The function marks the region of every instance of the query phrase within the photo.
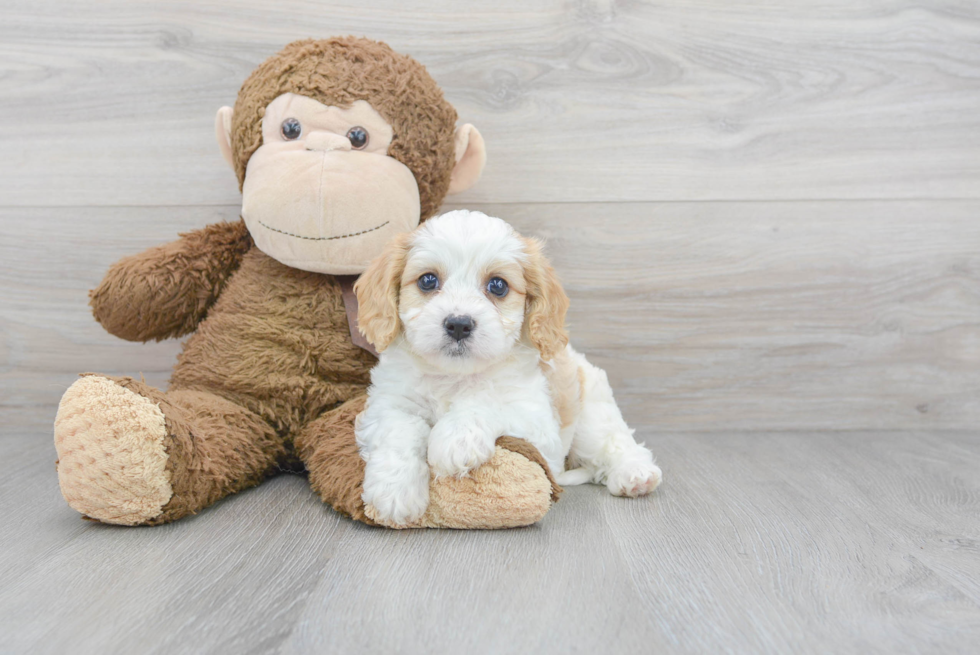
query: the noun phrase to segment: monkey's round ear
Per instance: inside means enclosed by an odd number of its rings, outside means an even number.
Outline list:
[[[456,163],[452,172],[448,194],[459,193],[468,189],[476,183],[480,176],[486,162],[486,154],[484,140],[476,128],[470,124],[465,124],[456,129],[455,136],[455,157]]]
[[[233,111],[232,107],[224,106],[219,109],[216,115],[215,122],[215,131],[219,149],[223,157],[230,167],[234,170],[231,142],[231,130]]]

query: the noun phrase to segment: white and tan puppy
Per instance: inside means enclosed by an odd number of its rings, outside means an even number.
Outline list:
[[[356,437],[366,464],[363,501],[376,509],[380,520],[407,525],[422,516],[428,506],[430,470],[439,476],[463,476],[491,458],[497,438],[506,435],[525,439],[538,449],[561,484],[602,483],[615,495],[636,496],[651,492],[660,482],[661,472],[648,449],[636,443],[613,398],[605,373],[567,345],[564,321],[569,302],[538,242],[521,237],[505,222],[478,212],[454,211],[426,221],[420,228],[393,241],[356,282],[360,330],[382,355],[372,373],[366,409],[356,420]],[[566,456],[573,470],[565,471]]]

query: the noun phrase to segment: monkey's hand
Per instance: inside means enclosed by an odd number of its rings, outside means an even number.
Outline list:
[[[183,336],[193,331],[217,298],[225,282],[238,267],[244,254],[252,247],[252,241],[243,221],[231,223],[218,223],[182,235],[178,240],[120,260],[111,267],[98,287],[90,292],[90,302],[95,318],[111,334],[130,341],[159,340]]]

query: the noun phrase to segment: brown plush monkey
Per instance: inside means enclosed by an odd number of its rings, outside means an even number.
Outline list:
[[[447,193],[466,189],[478,179],[485,159],[482,138],[470,124],[455,129],[456,113],[422,65],[378,42],[355,38],[297,41],[263,63],[243,84],[234,108],[221,108],[216,123],[220,147],[237,174],[243,195],[242,222],[215,224],[116,263],[90,297],[95,317],[112,335],[143,342],[189,335],[165,393],[133,379],[88,374],[65,391],[55,423],[59,481],[68,505],[92,519],[126,525],[155,525],[179,519],[282,470],[308,470],[311,485],[336,511],[371,524],[360,495],[364,467],[354,439],[353,420],[362,409],[374,355],[352,343],[343,289],[351,280],[335,276],[360,273],[386,242],[434,214]],[[502,437],[494,458],[468,478],[434,481],[425,525],[449,527],[506,527],[533,523],[545,514],[558,490],[540,455],[524,441]]]

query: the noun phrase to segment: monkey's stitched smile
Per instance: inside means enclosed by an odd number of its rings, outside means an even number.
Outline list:
[[[390,223],[390,221],[386,221],[379,225],[371,228],[353,233],[342,235],[326,237],[313,237],[294,234],[272,227],[259,220],[258,223],[265,228],[278,233],[296,238],[313,241],[334,240],[343,239],[358,236],[367,233],[375,231],[384,227]]]

